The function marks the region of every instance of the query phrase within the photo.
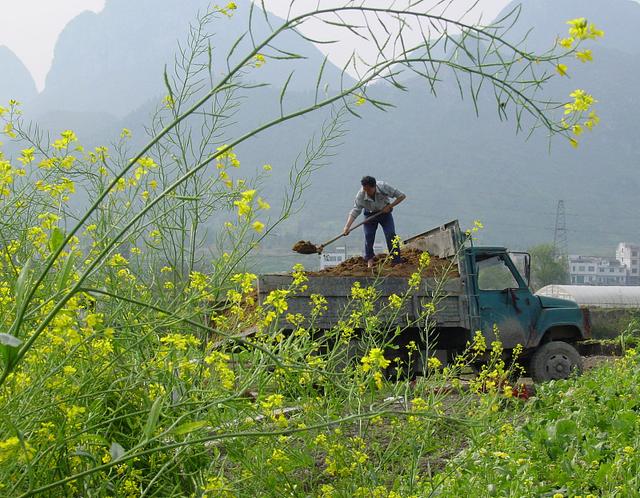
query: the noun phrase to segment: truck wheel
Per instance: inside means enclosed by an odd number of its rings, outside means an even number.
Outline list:
[[[542,382],[559,379],[567,379],[575,370],[578,374],[582,373],[583,366],[581,357],[575,348],[571,345],[562,341],[552,341],[542,345],[533,353],[530,363],[530,370],[532,379],[536,382]]]

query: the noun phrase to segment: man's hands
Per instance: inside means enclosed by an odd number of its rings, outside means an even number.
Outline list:
[[[393,208],[390,204],[388,204],[381,209],[382,213],[388,213],[392,212]]]
[[[354,218],[350,213],[343,229],[343,235],[346,236],[351,232],[351,226],[355,220],[355,216]]]

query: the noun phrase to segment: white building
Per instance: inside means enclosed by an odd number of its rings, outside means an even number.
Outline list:
[[[627,268],[628,272],[627,285],[640,285],[640,244],[635,244],[622,242],[618,244],[616,252],[616,259]]]
[[[320,256],[320,268],[321,270],[326,268],[336,266],[348,259],[353,257],[362,256],[363,254],[363,250],[355,250],[354,248],[345,246],[339,246],[334,248],[334,252],[323,252]],[[385,243],[374,243],[374,254],[386,254],[387,252]]]
[[[569,258],[569,267],[571,284],[578,285],[627,285],[627,267],[615,258],[594,257],[590,256],[571,255]]]
[[[330,252],[323,252],[320,256],[320,270],[330,267],[336,266],[346,260],[346,255],[344,252],[340,253],[336,252],[328,253]]]

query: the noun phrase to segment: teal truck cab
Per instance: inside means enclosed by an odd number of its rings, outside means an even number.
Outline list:
[[[445,280],[438,278],[425,278],[398,313],[389,318],[391,329],[403,331],[394,338],[396,345],[384,354],[406,359],[405,346],[413,341],[430,354],[450,359],[462,352],[478,330],[489,344],[498,336],[507,354],[520,344],[523,349],[521,361],[535,381],[567,378],[571,373],[582,369],[582,360],[575,346],[577,342],[591,337],[588,311],[580,308],[572,301],[535,295],[529,287],[530,257],[525,253],[509,252],[505,247],[477,247],[460,230],[457,220],[405,240],[405,247],[421,250],[450,261],[457,271]],[[357,280],[363,286],[376,286],[380,311],[391,294],[403,295],[409,290],[407,277],[310,276],[307,289],[288,300],[290,313],[309,314],[311,294],[321,294],[327,299],[328,311],[316,320],[314,327],[329,329],[337,324],[350,304],[351,288]],[[258,282],[258,295],[261,302],[273,289],[289,288],[291,275],[260,275]],[[426,321],[422,320],[424,305],[427,301],[436,304],[436,310]],[[415,363],[413,374],[419,374],[422,366]]]

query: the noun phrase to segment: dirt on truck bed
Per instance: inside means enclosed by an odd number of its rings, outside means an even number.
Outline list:
[[[416,272],[419,266],[419,259],[422,251],[414,249],[406,249],[401,251],[401,255],[405,262],[392,266],[390,260],[384,262],[388,256],[386,254],[376,255],[374,258],[374,268],[368,268],[367,263],[363,257],[353,257],[336,266],[328,268],[315,272],[308,272],[308,276],[354,276],[361,277],[382,275],[383,276],[390,276],[407,277]],[[423,276],[440,276],[444,274],[450,264],[450,260],[442,259],[431,256],[430,264],[422,273]],[[450,277],[457,276],[457,271],[454,266],[449,273]]]

